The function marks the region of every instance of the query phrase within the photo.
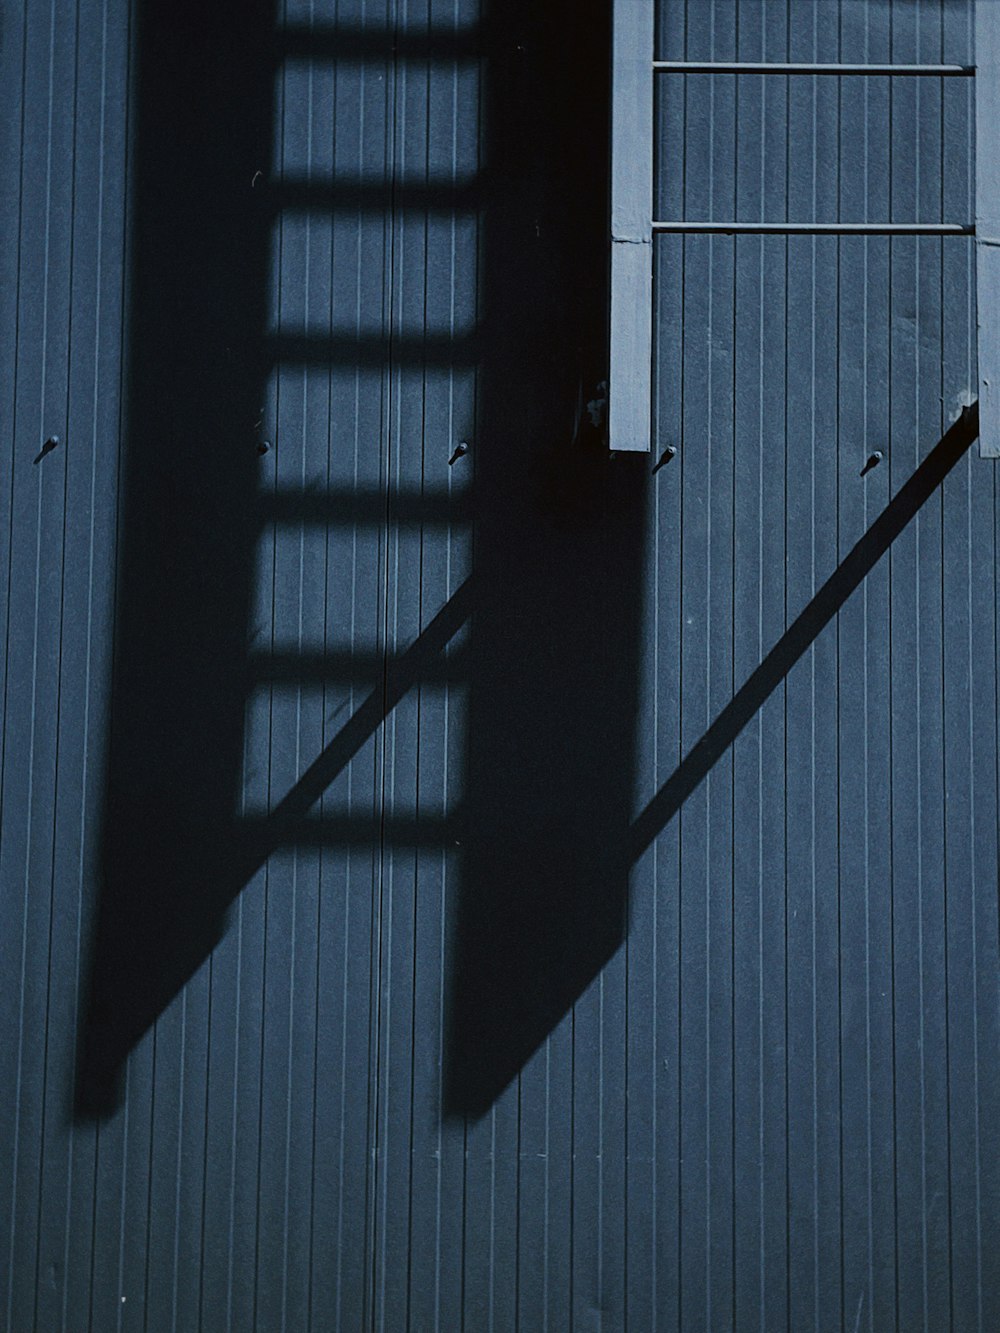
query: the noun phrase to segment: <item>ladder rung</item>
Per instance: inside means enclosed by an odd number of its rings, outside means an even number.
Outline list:
[[[968,77],[975,75],[975,66],[955,64],[915,64],[911,65],[893,64],[782,63],[770,62],[706,62],[654,60],[653,67],[654,73],[717,74],[752,74],[861,76],[897,76]]]
[[[903,235],[930,236],[975,235],[975,226],[963,224],[875,223],[717,222],[693,221],[652,221],[653,233],[707,234],[818,235],[861,235],[882,236]]]

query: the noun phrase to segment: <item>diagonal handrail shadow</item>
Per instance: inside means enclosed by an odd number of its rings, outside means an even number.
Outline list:
[[[260,868],[272,853],[293,839],[302,821],[327,789],[374,734],[410,690],[418,685],[469,617],[472,610],[473,582],[471,577],[464,581],[409,647],[387,665],[381,686],[372,692],[269,814],[262,820],[237,877],[244,883]]]
[[[631,825],[627,835],[627,863],[636,861],[656,838],[820,634],[974,442],[979,432],[978,402],[966,408],[814,596]]]
[[[409,647],[386,664],[379,683],[272,810],[259,818],[242,818],[235,823],[219,857],[194,891],[203,894],[209,931],[217,923],[215,936],[194,931],[190,953],[178,958],[164,981],[150,965],[158,932],[163,926],[164,911],[121,912],[124,923],[109,931],[114,945],[128,943],[128,949],[108,948],[109,959],[118,958],[118,970],[100,974],[108,995],[102,995],[83,1030],[76,1096],[77,1112],[87,1116],[105,1114],[118,1099],[120,1074],[127,1053],[217,941],[224,913],[270,856],[282,847],[321,835],[338,841],[373,839],[373,829],[335,821],[307,823],[309,811],[389,717],[396,705],[439,666],[441,656],[472,614],[473,584],[471,576],[455,591]],[[411,844],[423,834],[439,842],[443,829],[435,825],[423,831],[414,820],[404,831]],[[109,1005],[108,999],[128,994],[127,1007]],[[136,973],[128,959],[142,959],[144,966]]]

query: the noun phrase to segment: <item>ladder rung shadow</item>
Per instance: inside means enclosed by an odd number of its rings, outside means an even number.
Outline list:
[[[362,652],[333,651],[329,653],[306,653],[286,652],[251,654],[247,664],[247,674],[251,685],[260,684],[320,685],[325,684],[372,686],[381,681],[386,671],[394,672],[402,654]],[[456,648],[449,653],[426,663],[421,670],[418,686],[458,683],[467,677],[461,648]]]
[[[452,334],[401,335],[391,331],[381,334],[274,333],[264,339],[264,354],[270,362],[293,365],[316,365],[387,366],[423,368],[430,366],[445,368],[473,367],[479,359],[480,337],[477,330]]]
[[[381,818],[369,813],[354,815],[331,815],[289,819],[264,814],[245,816],[237,821],[237,836],[245,838],[249,850],[254,854],[254,861],[259,862],[280,848],[295,846],[314,847],[363,846],[383,841],[390,846],[413,848],[441,848],[459,845],[462,837],[462,820],[456,815],[409,814],[402,816],[388,814]]]
[[[449,214],[460,212],[472,214],[484,203],[486,182],[477,177],[443,178],[410,181],[381,178],[367,180],[358,178],[308,180],[300,177],[285,177],[266,186],[262,192],[265,201],[277,216],[291,212],[310,213],[330,213],[350,210],[383,214],[391,210],[408,210]]]
[[[262,527],[270,525],[354,525],[366,527],[448,525],[471,522],[473,515],[472,495],[457,486],[455,492],[441,490],[386,492],[382,490],[360,488],[354,491],[343,490],[332,492],[282,490],[258,495],[258,521]]]
[[[308,59],[314,61],[370,61],[388,64],[395,59],[430,60],[443,63],[479,60],[485,53],[485,43],[480,26],[463,28],[443,27],[419,30],[415,29],[337,25],[290,25],[276,32],[276,64],[291,59]]]

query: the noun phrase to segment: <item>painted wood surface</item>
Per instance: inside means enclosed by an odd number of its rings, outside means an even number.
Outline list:
[[[4,8],[0,83],[23,112],[0,126],[0,502],[7,558],[1,562],[0,1030],[11,1073],[0,1107],[0,1325],[7,1329],[635,1329],[984,1329],[1000,1326],[1000,1181],[989,1132],[999,1113],[997,502],[994,470],[975,456],[976,242],[968,236],[658,235],[650,456],[611,458],[586,402],[606,370],[607,138],[609,8],[452,0],[347,0],[182,7],[159,0],[31,0]],[[974,211],[975,102],[970,79],[705,74],[657,76],[655,217],[963,223]],[[973,5],[659,0],[654,55],[667,61],[970,65]]]

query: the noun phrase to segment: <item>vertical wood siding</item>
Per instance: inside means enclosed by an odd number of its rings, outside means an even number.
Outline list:
[[[975,393],[974,255],[969,238],[659,236],[654,245],[657,312],[653,459],[597,461],[579,443],[600,374],[574,324],[588,297],[562,209],[591,193],[586,142],[563,167],[552,120],[600,124],[573,76],[573,52],[602,49],[558,17],[464,0],[283,0],[257,39],[271,55],[265,168],[221,214],[268,219],[263,329],[233,332],[262,346],[261,394],[227,444],[253,459],[245,651],[231,670],[246,695],[229,847],[240,873],[220,939],[130,1051],[120,1098],[97,1117],[73,1106],[90,965],[100,942],[102,823],[108,819],[109,720],[131,614],[120,589],[135,540],[136,419],[127,376],[144,312],[133,309],[136,156],[144,147],[137,4],[116,0],[29,0],[3,7],[0,84],[21,114],[0,120],[0,619],[6,636],[0,662],[0,1033],[10,1075],[0,1103],[0,1327],[11,1330],[451,1330],[992,1329],[1000,1325],[1000,1182],[989,1133],[998,1116],[998,744],[996,467],[966,451],[799,659],[781,665],[784,637]],[[963,221],[971,217],[973,133],[968,81],[668,75],[658,81],[656,215],[681,219]],[[674,60],[970,62],[972,0],[658,0],[658,57]],[[494,1056],[498,1088],[473,1115],[450,1103],[458,967],[475,914],[497,929],[496,1007],[536,994],[558,1019]],[[676,810],[677,769],[776,645],[771,689]],[[504,875],[538,862],[509,911],[526,926],[523,950],[488,906],[491,856]],[[190,459],[180,441],[153,480],[181,496]],[[632,802],[633,838],[605,839],[615,793]],[[216,370],[193,358],[189,385],[208,402]],[[567,423],[552,479],[537,460]],[[572,986],[534,973],[560,959]],[[227,532],[225,494],[203,497]],[[546,892],[566,915],[545,923]],[[616,925],[629,873],[627,930]]]
[[[0,360],[3,545],[0,606],[3,627],[0,882],[0,1024],[7,1072],[2,1105],[3,1166],[0,1170],[0,1231],[4,1277],[0,1321],[8,1329],[86,1326],[88,1320],[114,1328],[120,1283],[115,1275],[124,1219],[134,1223],[134,1206],[122,1198],[122,1155],[114,1168],[115,1132],[99,1138],[92,1127],[70,1128],[71,1081],[84,947],[91,914],[110,665],[120,416],[128,108],[129,14],[123,5],[99,2],[72,6],[46,3],[4,6],[0,72],[8,100],[0,148],[3,199]],[[117,1203],[108,1198],[109,1164],[119,1187]],[[55,435],[60,445],[35,463],[45,441]]]
[[[642,862],[630,942],[631,1014],[648,1014],[630,1045],[629,1086],[638,1141],[667,1171],[647,1193],[648,1217],[634,1270],[643,1328],[980,1328],[998,1316],[988,1248],[997,1225],[996,1176],[982,1150],[999,1091],[982,1058],[995,1045],[996,957],[995,474],[970,452],[925,503],[862,585],[776,687]],[[677,445],[677,460],[657,473],[648,587],[646,705],[656,715],[643,783],[651,794],[686,754],[975,395],[974,255],[968,238],[691,237],[658,240],[657,450]],[[972,221],[972,90],[967,80],[669,75],[659,84],[657,216],[674,218],[817,221]],[[971,63],[971,4],[660,4],[659,57],[674,60]],[[652,1267],[663,1283],[654,1299],[643,1286]]]

